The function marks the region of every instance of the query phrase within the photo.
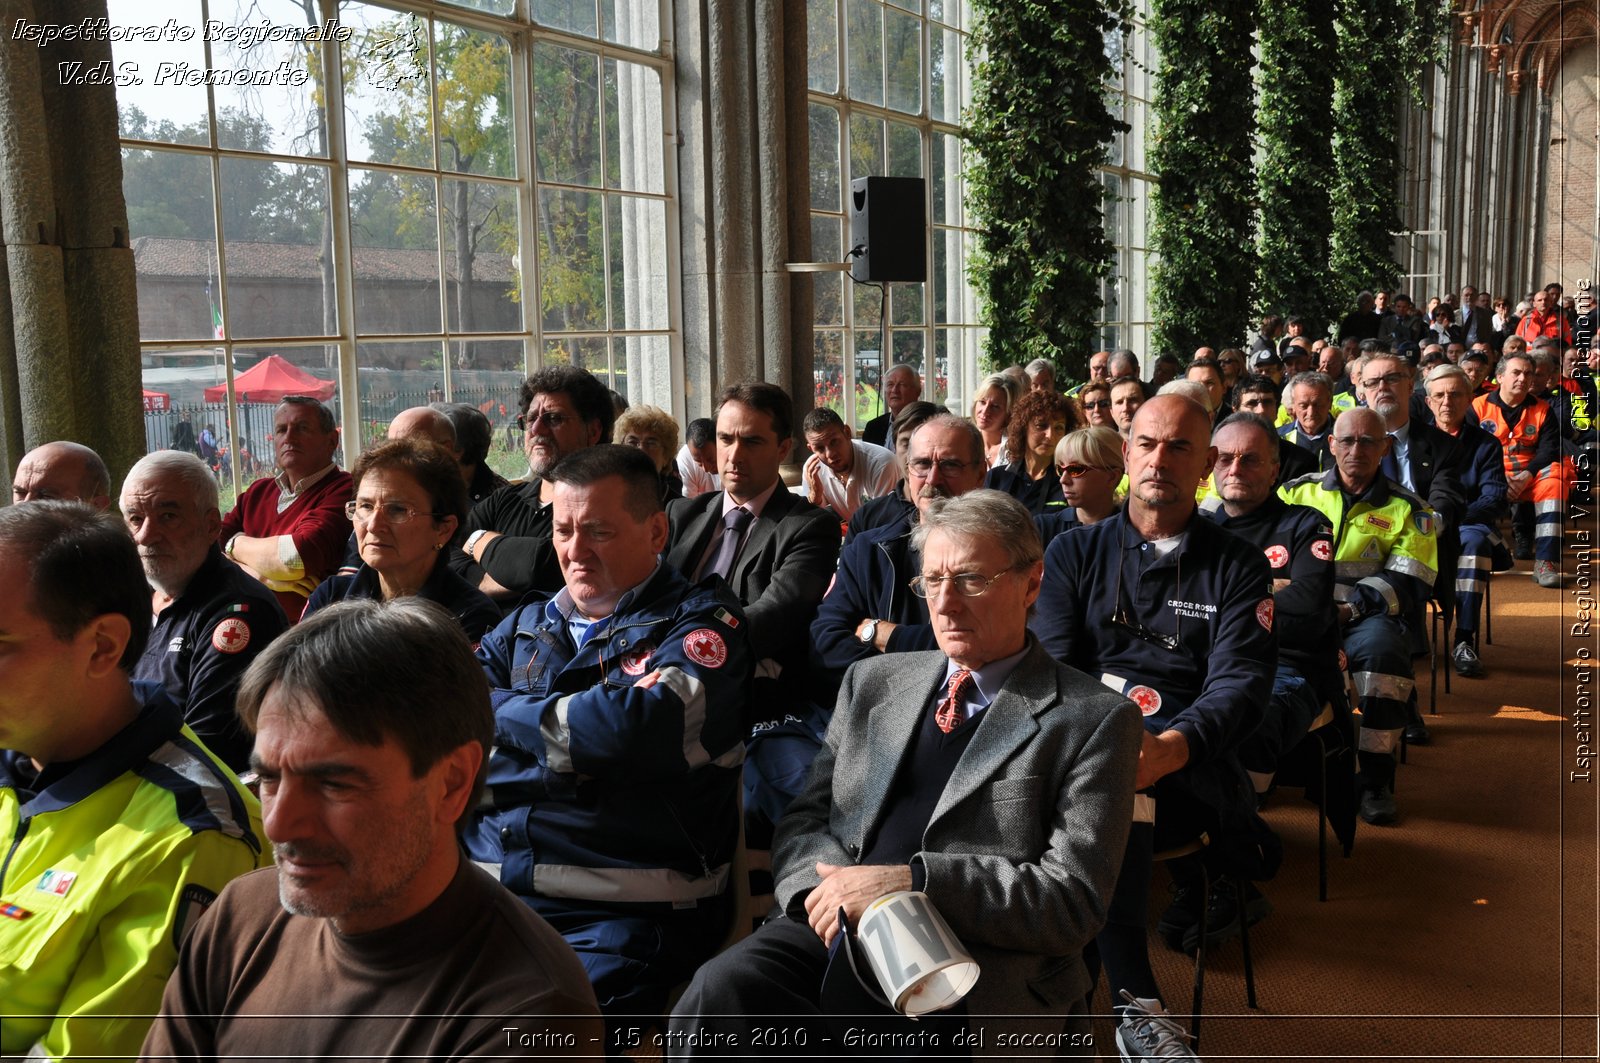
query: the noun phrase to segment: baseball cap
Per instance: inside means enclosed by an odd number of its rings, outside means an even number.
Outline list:
[[[1253,368],[1258,368],[1276,365],[1277,366],[1284,366],[1283,360],[1276,352],[1266,349],[1257,350],[1251,357],[1250,364]]]

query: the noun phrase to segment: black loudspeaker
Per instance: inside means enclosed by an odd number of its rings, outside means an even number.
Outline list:
[[[887,282],[921,282],[926,280],[926,239],[928,213],[924,178],[864,177],[851,181],[851,246],[864,248],[852,261],[851,276],[856,281]]]

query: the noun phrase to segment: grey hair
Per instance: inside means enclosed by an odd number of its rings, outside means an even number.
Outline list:
[[[1415,380],[1415,370],[1410,361],[1400,354],[1387,351],[1375,351],[1359,357],[1357,365],[1359,377],[1364,375],[1367,365],[1376,360],[1389,360],[1397,363],[1401,371],[1408,379]]]
[[[912,438],[929,428],[958,431],[968,440],[971,460],[976,463],[984,462],[985,444],[981,433],[970,420],[946,412],[932,416],[921,423],[915,431]]]
[[[1499,360],[1495,372],[1497,378],[1506,373],[1509,363],[1513,360],[1521,360],[1528,361],[1531,366],[1536,365],[1536,359],[1532,352],[1524,350],[1503,354]]]
[[[1308,386],[1331,392],[1333,388],[1332,378],[1327,374],[1317,371],[1305,371],[1294,375],[1288,382],[1288,389],[1291,394],[1292,389],[1299,386]]]
[[[1139,371],[1138,358],[1131,350],[1120,349],[1111,353],[1107,363],[1108,372],[1113,376],[1117,376],[1117,368],[1131,368],[1136,375]]]
[[[1010,495],[993,489],[980,488],[959,496],[931,500],[913,531],[912,548],[919,553],[923,552],[928,535],[937,530],[951,537],[967,541],[979,540],[994,543],[1006,551],[1010,569],[1028,568],[1042,560],[1043,552],[1039,532],[1028,509]]]
[[[1458,379],[1467,384],[1470,390],[1472,386],[1470,379],[1458,365],[1446,364],[1437,366],[1430,370],[1425,379],[1425,388],[1436,380],[1447,379]]]
[[[1180,379],[1168,382],[1159,389],[1158,395],[1176,395],[1189,399],[1197,404],[1209,415],[1215,412],[1210,394],[1204,386],[1196,381]]]
[[[131,485],[140,480],[155,476],[172,477],[182,484],[184,490],[195,499],[202,513],[219,509],[219,490],[217,481],[211,469],[196,454],[174,450],[160,450],[147,455],[134,464],[123,481],[121,493],[126,495]]]
[[[1033,360],[1025,366],[1025,371],[1031,377],[1043,370],[1049,370],[1054,376],[1055,370],[1054,365],[1047,359],[1041,357]]]

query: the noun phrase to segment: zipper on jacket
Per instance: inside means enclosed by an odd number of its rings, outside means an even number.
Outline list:
[[[20,817],[16,834],[3,862],[0,862],[0,893],[4,892],[6,875],[15,853],[24,839],[31,821],[31,817]]]

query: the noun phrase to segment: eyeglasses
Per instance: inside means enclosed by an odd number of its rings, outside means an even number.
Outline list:
[[[1393,387],[1407,379],[1406,375],[1400,372],[1391,372],[1378,377],[1364,379],[1360,382],[1362,387],[1370,389],[1383,384]]]
[[[1103,400],[1087,401],[1083,402],[1083,407],[1087,410],[1103,410],[1111,408],[1111,402],[1108,398]]]
[[[640,449],[658,451],[662,450],[662,444],[657,438],[646,436],[642,437],[629,435],[623,441],[625,445]]]
[[[952,585],[962,596],[975,597],[983,595],[995,581],[1012,570],[1007,569],[987,578],[980,573],[959,573],[947,576],[918,576],[909,581],[910,588],[919,598],[935,598],[942,587]]]
[[[1102,467],[1076,463],[1072,463],[1058,467],[1058,476],[1062,479],[1077,479],[1092,471],[1108,472],[1112,470]]]
[[[356,523],[369,524],[376,513],[381,512],[386,522],[391,525],[398,525],[408,522],[416,517],[420,511],[407,503],[393,502],[385,503],[380,506],[371,502],[353,501],[346,502],[344,509],[346,517]],[[429,514],[436,518],[438,514]]]
[[[1116,605],[1109,621],[1111,626],[1134,636],[1144,642],[1162,647],[1171,652],[1181,652],[1181,613],[1177,616],[1178,633],[1166,634],[1152,630],[1129,614],[1122,595],[1122,577],[1123,561],[1118,557],[1115,596]],[[1181,555],[1174,585],[1174,597],[1181,584]]]
[[[920,478],[924,478],[929,475],[936,466],[941,474],[946,477],[957,476],[973,464],[955,459],[943,459],[936,461],[926,457],[911,459],[906,463],[909,471]]]
[[[530,427],[538,424],[541,419],[551,431],[558,431],[571,419],[570,415],[557,412],[543,411],[533,415],[519,415],[516,419],[516,424],[519,430],[525,431]]]
[[[1359,448],[1373,448],[1381,445],[1387,437],[1353,436],[1334,436],[1331,441],[1344,448],[1361,447]]]

